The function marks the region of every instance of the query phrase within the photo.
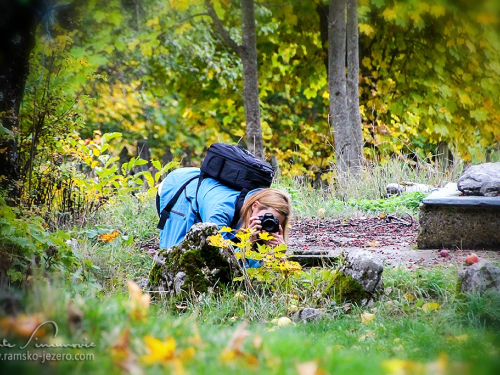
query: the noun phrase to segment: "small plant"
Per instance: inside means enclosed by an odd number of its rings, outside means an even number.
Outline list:
[[[24,217],[20,216],[19,210],[8,206],[4,199],[0,196],[0,274],[5,273],[9,278],[11,282],[27,282],[30,278],[34,267],[39,267],[46,271],[58,270],[66,273],[72,270],[77,264],[77,258],[65,241],[69,239],[68,235],[60,230],[52,233],[47,229],[46,224],[42,218],[36,216]]]
[[[233,279],[234,281],[251,280],[267,283],[275,286],[287,282],[291,277],[300,275],[303,271],[299,263],[288,260],[288,256],[286,253],[287,247],[284,243],[273,248],[263,243],[256,243],[256,247],[250,240],[253,230],[249,228],[242,230],[236,231],[228,227],[223,227],[216,236],[211,236],[209,240],[211,245],[223,248],[240,249],[234,252],[236,259],[244,265],[251,263],[259,265],[257,268],[248,268],[242,267],[243,275]],[[272,235],[266,232],[258,234],[261,241],[273,239]],[[225,239],[222,234],[227,233],[233,234],[236,240]]]
[[[347,202],[350,206],[373,212],[389,212],[404,209],[408,209],[414,212],[416,212],[420,204],[427,194],[419,192],[413,192],[404,195],[396,196],[392,196],[387,199],[378,199],[374,200],[366,199],[351,199]]]
[[[113,157],[107,153],[110,146],[110,141],[114,139],[122,136],[122,133],[106,133],[101,136],[98,136],[87,144],[81,140],[76,144],[79,148],[77,154],[81,160],[87,166],[87,173],[90,177],[84,176],[78,180],[80,186],[86,191],[88,195],[98,198],[113,195],[118,192],[122,194],[143,190],[147,185],[147,188],[154,188],[164,174],[179,163],[171,161],[162,167],[160,161],[152,161],[153,167],[157,170],[154,174],[149,170],[136,173],[135,168],[148,164],[148,161],[140,158],[133,158],[119,167],[117,163],[120,157]]]

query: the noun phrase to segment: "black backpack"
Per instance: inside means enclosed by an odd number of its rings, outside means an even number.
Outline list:
[[[230,226],[232,227],[238,223],[239,219],[239,214],[245,198],[248,192],[257,188],[267,188],[271,185],[274,175],[274,171],[271,165],[264,161],[259,159],[239,145],[232,145],[221,143],[214,143],[208,148],[206,156],[200,168],[201,172],[199,176],[195,176],[184,183],[160,213],[159,200],[159,193],[156,197],[156,203],[158,214],[160,218],[157,228],[161,230],[163,229],[173,207],[182,192],[190,182],[199,177],[196,193],[196,198],[202,180],[206,177],[210,177],[235,190],[242,191],[238,197],[233,220]],[[197,219],[201,221],[200,213],[196,211]]]

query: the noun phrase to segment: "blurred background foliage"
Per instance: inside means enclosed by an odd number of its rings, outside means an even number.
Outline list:
[[[38,44],[32,54],[31,71],[21,112],[25,149],[31,148],[32,137],[43,137],[43,148],[58,153],[67,134],[89,141],[103,133],[120,132],[124,136],[111,144],[111,152],[125,159],[138,155],[137,143],[147,141],[153,158],[165,161],[182,158],[183,165],[198,165],[206,146],[215,141],[238,142],[245,136],[245,125],[242,92],[242,62],[220,39],[212,28],[203,0],[115,0],[103,2],[95,0],[75,0],[68,5],[59,7],[53,24],[41,28]],[[500,71],[499,4],[492,0],[442,0],[437,2],[410,0],[358,0],[360,42],[360,102],[366,158],[383,162],[396,155],[431,161],[439,153],[469,162],[487,161],[498,148],[500,137],[499,81]],[[283,175],[292,176],[305,175],[317,179],[330,177],[334,158],[332,133],[328,118],[327,50],[321,20],[328,10],[328,2],[321,0],[302,2],[273,0],[269,2],[256,2],[257,43],[262,124],[267,160],[275,155]],[[215,9],[234,40],[241,41],[239,1],[214,0]],[[45,131],[35,129],[33,121],[41,116],[45,117]],[[30,176],[34,163],[31,157],[24,162],[25,176]]]

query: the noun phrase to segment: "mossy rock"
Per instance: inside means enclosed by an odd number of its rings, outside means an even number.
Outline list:
[[[324,294],[333,298],[338,305],[346,302],[361,304],[371,298],[370,293],[366,292],[360,284],[350,276],[346,275],[340,271],[333,274],[328,285],[324,290]]]
[[[206,292],[217,285],[228,284],[233,278],[238,268],[235,262],[235,258],[229,255],[228,250],[223,249],[209,245],[207,238],[218,233],[218,225],[211,223],[200,223],[194,225],[188,232],[184,240],[179,244],[168,249],[160,250],[155,258],[155,262],[149,274],[148,290],[164,292],[169,296],[178,296],[185,292]]]
[[[383,283],[382,278],[383,268],[383,264],[372,256],[363,252],[352,252],[348,254],[342,254],[342,260],[341,265],[336,273],[332,274],[328,285],[324,291],[325,295],[330,295],[338,304],[346,302],[361,304],[365,304],[377,297],[383,292]]]

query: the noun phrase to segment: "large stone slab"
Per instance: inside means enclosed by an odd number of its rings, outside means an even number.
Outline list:
[[[424,199],[419,209],[419,232],[417,238],[417,244],[420,249],[449,248],[479,249],[492,250],[500,249],[500,197],[468,196],[463,196],[455,184],[448,184],[445,188],[436,190]]]

